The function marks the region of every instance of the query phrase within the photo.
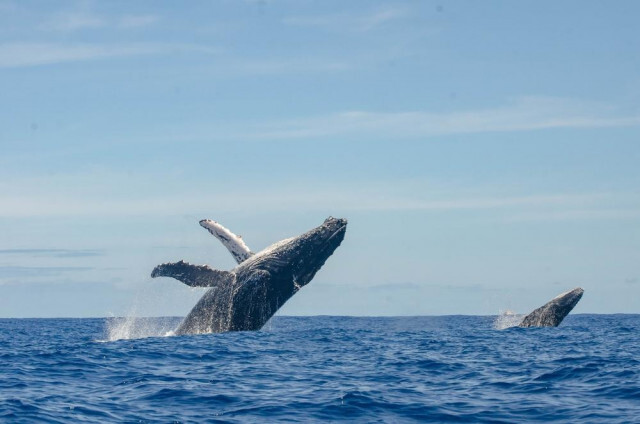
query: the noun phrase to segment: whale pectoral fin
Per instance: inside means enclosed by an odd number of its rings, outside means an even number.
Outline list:
[[[209,231],[214,236],[219,239],[230,252],[236,261],[240,264],[254,254],[244,242],[241,237],[235,234],[217,222],[207,219],[200,221],[199,222],[201,226]]]
[[[173,263],[167,263],[156,266],[151,273],[151,278],[160,277],[171,277],[176,279],[191,287],[212,287],[232,283],[235,278],[235,274],[230,272],[213,269],[205,265],[193,265],[183,261]]]

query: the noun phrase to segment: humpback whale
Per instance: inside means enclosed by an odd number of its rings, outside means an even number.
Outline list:
[[[239,265],[230,271],[217,270],[205,265],[193,265],[183,261],[158,265],[152,270],[151,277],[172,277],[192,287],[210,287],[177,328],[175,334],[195,334],[253,330],[259,330],[287,300],[310,281],[343,240],[347,225],[347,220],[329,217],[319,226],[297,237],[289,238],[276,243],[257,253],[253,253],[239,236],[212,220],[201,220],[200,224],[225,245]]]
[[[576,305],[582,297],[584,290],[579,287],[559,295],[541,307],[535,310],[525,317],[519,326],[522,327],[557,327]]]

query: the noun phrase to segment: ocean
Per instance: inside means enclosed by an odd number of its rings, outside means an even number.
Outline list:
[[[274,317],[262,331],[188,336],[164,336],[179,323],[180,318],[128,319],[0,319],[0,421],[9,423],[58,422],[104,423],[109,422],[305,422],[446,422],[497,423],[534,422],[626,423],[640,422],[640,315],[569,315],[559,328],[506,328],[502,318],[487,316],[400,317]]]

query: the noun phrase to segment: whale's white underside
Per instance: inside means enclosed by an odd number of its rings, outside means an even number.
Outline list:
[[[199,222],[201,226],[209,231],[213,235],[220,240],[223,244],[230,252],[238,264],[241,263],[253,255],[253,253],[242,239],[242,237],[235,234],[228,229],[217,222],[209,219],[204,219]]]

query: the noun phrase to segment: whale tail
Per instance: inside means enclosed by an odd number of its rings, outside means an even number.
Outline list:
[[[209,219],[204,219],[199,221],[199,224],[206,229],[214,236],[219,239],[222,243],[230,252],[238,264],[243,262],[254,254],[245,243],[242,239],[242,237],[235,234],[217,222]]]

